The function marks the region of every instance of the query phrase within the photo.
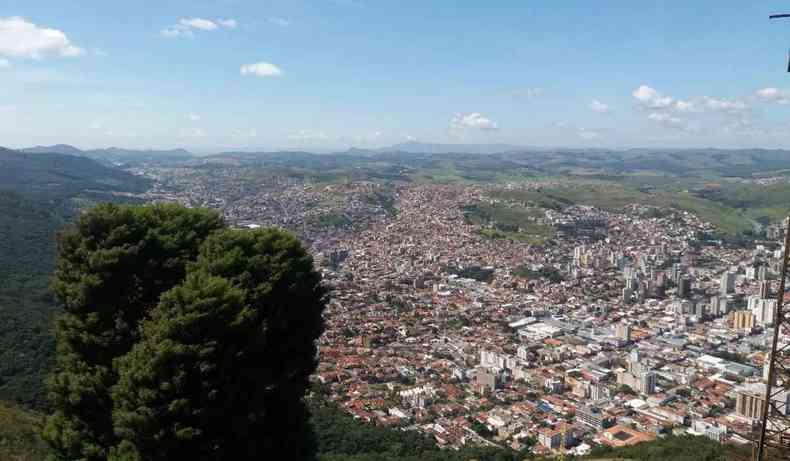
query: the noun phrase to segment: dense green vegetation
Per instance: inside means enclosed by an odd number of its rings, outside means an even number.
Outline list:
[[[42,380],[53,364],[54,342],[51,333],[51,322],[57,306],[49,286],[54,264],[56,231],[84,205],[89,205],[97,200],[122,199],[107,194],[108,191],[135,192],[147,187],[147,180],[102,165],[92,160],[67,155],[47,154],[27,155],[0,149],[0,394],[0,400],[12,400],[33,408],[45,409],[47,402]]]
[[[443,268],[444,272],[456,275],[463,278],[473,279],[479,281],[488,283],[493,280],[494,270],[493,268],[483,268],[479,266],[469,266],[461,268],[453,266],[448,266]]]
[[[325,291],[311,257],[294,236],[276,229],[227,230],[217,212],[168,204],[137,206],[103,204],[87,212],[61,234],[53,288],[65,311],[56,319],[57,365],[49,385],[55,412],[47,420],[44,436],[57,460],[136,461],[177,459],[256,460],[271,452],[288,459],[313,459],[314,453],[303,396],[317,359],[316,341],[322,332]]]
[[[46,396],[41,383],[52,364],[54,345],[50,330],[51,317],[56,310],[54,300],[49,289],[49,279],[52,272],[55,251],[54,236],[56,230],[61,224],[61,219],[41,205],[15,193],[0,191],[0,285],[0,400],[12,400],[31,407],[42,408],[46,405]]]
[[[588,458],[592,460],[599,459],[626,459],[642,461],[725,461],[749,452],[748,448],[723,445],[704,437],[684,436],[669,436],[654,441],[621,448],[612,448],[604,446],[596,446]],[[750,459],[746,457],[742,459]]]
[[[479,203],[467,206],[463,209],[466,222],[482,226],[480,230],[481,235],[491,238],[504,238],[532,243],[541,243],[553,236],[553,228],[538,223],[534,220],[542,215],[541,209],[533,208],[526,208],[518,205],[494,204]]]
[[[163,293],[180,283],[185,277],[187,264],[195,260],[200,246],[210,234],[222,227],[222,221],[215,213],[202,210],[186,210],[178,206],[133,207],[104,204],[82,215],[78,221],[59,236],[59,251],[53,288],[64,310],[56,321],[57,355],[56,369],[48,385],[56,412],[48,419],[45,437],[55,450],[58,459],[106,459],[108,449],[116,443],[112,415],[113,403],[109,390],[119,380],[114,361],[125,355],[140,338],[139,322],[148,315]]]
[[[481,461],[520,461],[526,459],[537,459],[525,452],[517,453],[508,449],[482,448],[469,448],[458,451],[439,449],[432,440],[415,432],[377,426],[355,420],[341,409],[319,397],[313,397],[308,400],[311,414],[310,423],[315,435],[314,439],[319,461],[393,461],[397,460],[458,461],[468,461],[474,459]],[[587,460],[682,461],[704,461],[751,460],[749,447],[723,445],[702,437],[680,436],[670,436],[658,440],[624,448],[595,447]],[[0,460],[44,461],[48,450],[37,434],[42,422],[41,416],[0,403]]]
[[[73,197],[88,196],[107,201],[111,196],[107,194],[112,191],[135,192],[144,192],[150,185],[150,181],[144,178],[131,175],[123,171],[106,166],[87,158],[60,154],[24,154],[11,151],[0,151],[0,188],[46,200],[50,206],[59,206],[68,208]]]
[[[506,448],[469,448],[458,451],[439,449],[434,441],[416,432],[381,427],[357,421],[336,406],[319,399],[312,399],[310,407],[312,416],[311,421],[315,431],[320,461],[393,461],[397,460],[428,461],[465,461],[475,459],[481,461],[514,461],[533,458],[526,453],[518,453]]]
[[[514,270],[513,275],[530,279],[545,278],[554,283],[557,283],[563,280],[561,273],[555,267],[545,267],[545,266],[538,270],[533,270],[527,266],[520,266]]]

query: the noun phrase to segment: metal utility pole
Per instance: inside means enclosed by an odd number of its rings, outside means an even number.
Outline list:
[[[790,459],[790,408],[788,408],[788,400],[790,396],[790,310],[786,311],[784,307],[785,290],[788,272],[788,260],[790,256],[790,217],[788,217],[786,224],[781,275],[781,279],[778,289],[776,310],[774,314],[772,346],[769,358],[769,369],[762,404],[759,444],[757,452],[757,461],[765,461],[768,449],[772,449],[772,459],[774,454],[781,459]],[[782,341],[780,346],[780,336]]]
[[[773,15],[769,15],[769,19],[771,19],[790,18],[790,14],[777,14]],[[790,54],[789,52],[788,59],[788,68],[787,70],[789,74],[790,72]]]

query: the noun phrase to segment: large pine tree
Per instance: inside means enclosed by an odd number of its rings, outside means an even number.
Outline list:
[[[129,352],[139,338],[139,322],[157,305],[161,294],[184,280],[187,263],[196,260],[199,247],[211,233],[223,228],[223,221],[214,211],[192,210],[176,205],[124,206],[106,204],[98,206],[81,216],[76,223],[59,235],[59,251],[53,287],[64,311],[56,322],[57,364],[49,383],[50,396],[56,412],[47,420],[44,436],[53,448],[54,458],[61,460],[105,460],[108,449],[118,442],[113,432],[110,388],[118,381],[113,365],[114,360]]]
[[[316,351],[315,341],[321,333],[325,293],[310,257],[295,238],[286,233],[274,230],[246,231],[227,230],[211,236],[201,249],[200,255],[185,282],[164,295],[151,320],[144,323],[141,342],[119,362],[120,380],[114,394],[116,431],[124,440],[111,458],[117,460],[163,460],[177,459],[226,460],[259,460],[276,453],[280,459],[310,459],[314,449],[303,399],[309,374],[315,369]]]

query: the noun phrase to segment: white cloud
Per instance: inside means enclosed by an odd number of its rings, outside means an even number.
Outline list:
[[[208,19],[198,18],[187,18],[178,20],[180,25],[186,28],[192,28],[207,31],[215,30],[219,26],[213,21]]]
[[[706,108],[715,111],[730,113],[736,113],[748,110],[748,106],[745,102],[737,100],[730,100],[714,98],[705,96],[703,99]]]
[[[756,93],[756,96],[760,99],[766,102],[772,102],[780,104],[786,104],[790,103],[790,91],[785,90],[781,90],[771,87],[759,89]]]
[[[195,121],[199,121],[201,118],[201,116],[197,114],[191,113],[186,117],[190,120]]]
[[[261,77],[277,77],[283,75],[283,71],[277,66],[271,63],[265,62],[258,62],[256,63],[241,65],[240,71],[241,75],[251,75]]]
[[[0,56],[12,58],[25,58],[38,59],[50,55],[65,57],[75,57],[83,54],[84,50],[72,44],[68,37],[60,30],[40,27],[20,17],[0,18]]]
[[[656,90],[643,84],[632,93],[634,97],[643,108],[653,113],[657,112],[672,113],[678,114],[683,113],[716,112],[730,114],[735,114],[744,112],[750,109],[747,103],[741,100],[719,98],[706,96],[694,98],[691,100],[682,100],[663,95]]]
[[[664,96],[654,89],[645,85],[641,85],[640,87],[633,91],[632,96],[642,105],[648,108],[656,109],[657,108],[666,108],[671,106],[673,102],[672,98]]]
[[[679,112],[693,112],[697,110],[697,107],[695,103],[690,101],[679,100],[674,103],[672,108]]]
[[[691,127],[688,124],[686,120],[666,113],[658,112],[653,112],[648,115],[648,119],[663,126],[667,128],[677,129],[683,131],[691,131]]]
[[[220,26],[231,29],[236,28],[238,24],[236,20],[232,19],[218,19],[217,22]]]
[[[276,25],[280,27],[289,27],[292,23],[291,21],[283,18],[276,17],[267,18],[269,22]]]
[[[608,105],[597,100],[593,100],[590,105],[590,109],[595,112],[598,113],[609,113],[611,110],[609,106]]]
[[[9,60],[4,58],[0,58],[0,68],[5,68],[10,67],[11,64]]]
[[[216,20],[201,18],[182,18],[174,25],[165,28],[160,31],[161,36],[172,38],[179,37],[193,37],[195,31],[214,31],[221,27],[231,29],[236,28],[238,24],[236,20],[232,19],[216,19]]]
[[[479,113],[459,114],[454,115],[450,125],[454,128],[472,128],[487,131],[491,131],[498,130],[498,126],[497,123]]]

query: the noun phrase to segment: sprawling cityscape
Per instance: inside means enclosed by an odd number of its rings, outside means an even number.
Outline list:
[[[778,0],[614,1],[586,1],[172,0],[153,2],[0,1],[0,461],[259,461],[790,461],[790,163],[789,4]]]
[[[473,445],[501,446],[546,455],[561,451],[584,456],[594,445],[627,446],[672,433],[704,436],[716,441],[746,444],[761,415],[769,344],[777,303],[775,293],[781,262],[782,222],[764,228],[765,239],[736,249],[707,239],[714,227],[688,211],[635,203],[614,211],[578,205],[557,209],[533,201],[534,192],[557,184],[555,180],[489,185],[419,183],[388,185],[363,180],[324,184],[277,176],[255,176],[241,167],[198,168],[139,166],[133,172],[156,180],[144,199],[218,209],[236,227],[278,226],[298,234],[309,246],[331,291],[326,330],[320,342],[320,364],[314,378],[346,411],[364,422],[418,431],[433,437],[440,446],[451,448]],[[527,217],[525,223],[514,229],[479,210],[519,211]],[[787,409],[790,395],[781,393],[779,407]]]

